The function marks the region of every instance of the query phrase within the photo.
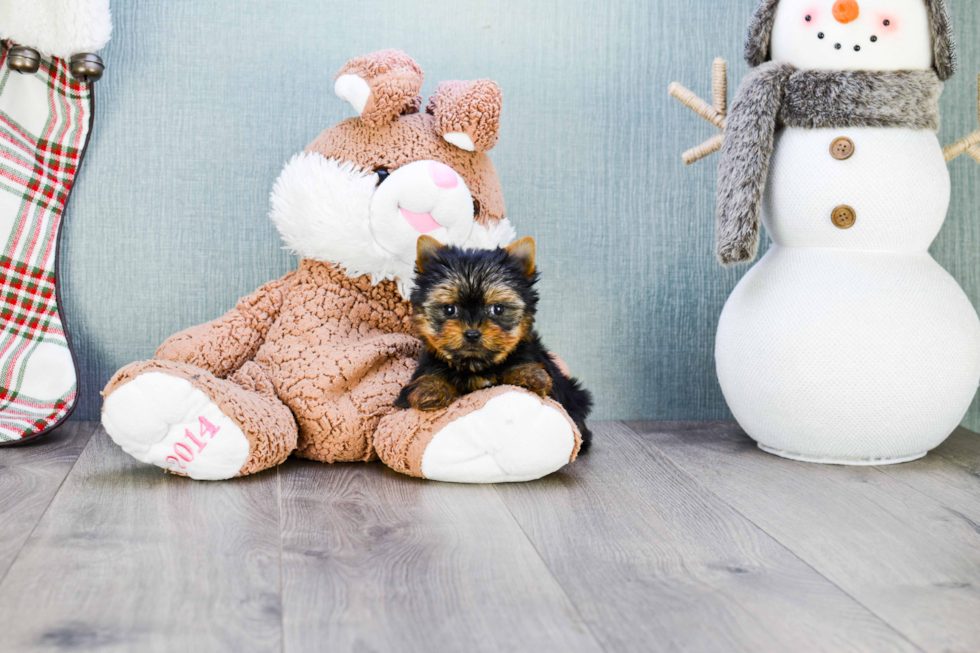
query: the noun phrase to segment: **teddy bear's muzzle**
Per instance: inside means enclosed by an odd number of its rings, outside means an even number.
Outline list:
[[[463,244],[469,236],[474,222],[473,198],[463,178],[450,166],[434,160],[423,160],[413,162],[390,172],[374,193],[370,208],[371,230],[380,246],[395,257],[408,261],[414,261],[415,245],[419,235],[429,235],[446,244]]]

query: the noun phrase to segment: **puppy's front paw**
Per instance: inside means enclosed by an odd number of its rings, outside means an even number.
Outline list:
[[[402,395],[411,407],[424,411],[434,411],[448,407],[456,398],[459,394],[454,386],[438,376],[422,376],[406,386],[407,394],[404,390]]]
[[[542,397],[546,397],[550,395],[553,385],[553,381],[543,365],[539,364],[524,364],[511,369],[504,375],[503,380],[504,384],[522,387]]]

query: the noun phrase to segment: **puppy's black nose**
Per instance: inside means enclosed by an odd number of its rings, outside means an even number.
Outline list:
[[[471,329],[464,332],[464,337],[466,341],[471,343],[475,343],[479,341],[482,335],[480,331],[475,329]]]

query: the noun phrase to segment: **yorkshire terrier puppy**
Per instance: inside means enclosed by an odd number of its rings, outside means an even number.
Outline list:
[[[491,250],[467,250],[443,245],[428,235],[418,238],[415,285],[411,298],[414,327],[426,345],[416,371],[395,402],[396,407],[431,411],[447,407],[460,395],[499,385],[515,385],[556,401],[564,407],[582,434],[582,452],[591,444],[591,434],[584,422],[592,407],[592,395],[575,379],[562,374],[533,327],[538,299],[534,286],[538,277],[535,267],[535,242],[527,236],[506,248]]]

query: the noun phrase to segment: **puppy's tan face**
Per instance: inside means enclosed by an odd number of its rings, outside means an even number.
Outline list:
[[[502,362],[526,336],[533,323],[533,318],[525,313],[525,305],[520,293],[492,275],[476,285],[456,275],[433,288],[427,295],[420,311],[416,311],[413,319],[417,332],[431,350],[445,361],[474,368]]]
[[[523,238],[505,248],[490,250],[471,250],[445,246],[432,238],[423,235],[417,241],[416,287],[412,294],[413,318],[417,333],[426,343],[429,350],[451,366],[475,372],[503,362],[524,339],[533,336],[533,325],[538,297],[533,287],[537,277],[534,264],[535,248],[532,238]]]

